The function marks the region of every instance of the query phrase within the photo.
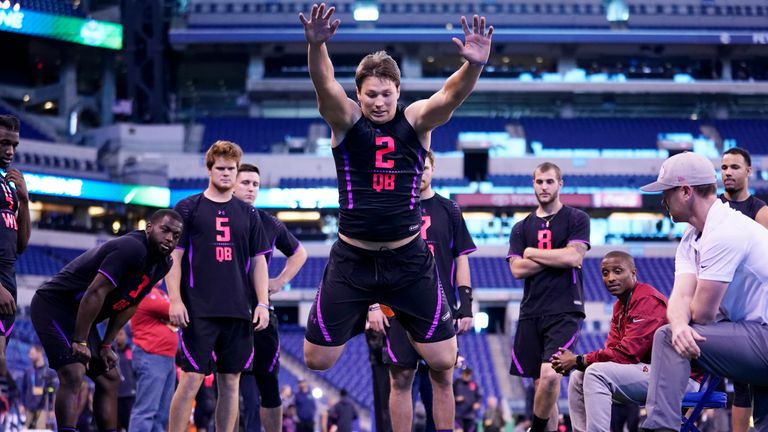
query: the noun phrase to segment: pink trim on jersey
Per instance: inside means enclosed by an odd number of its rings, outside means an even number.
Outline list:
[[[106,277],[113,285],[113,286],[117,287],[117,284],[113,278],[105,271],[101,269],[99,269],[98,272],[99,273]]]
[[[478,250],[477,249],[475,246],[475,248],[471,248],[466,250],[459,253],[458,256],[470,254]]]
[[[517,254],[510,254],[506,256],[506,258],[507,260],[513,257],[524,258],[521,255]]]
[[[5,337],[8,338],[13,330],[14,326],[15,326],[15,322],[11,324],[11,325],[5,333]]]

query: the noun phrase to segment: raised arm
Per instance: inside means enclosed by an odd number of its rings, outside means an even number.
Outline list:
[[[337,145],[342,139],[347,130],[352,127],[362,114],[358,105],[347,96],[342,86],[334,77],[334,69],[328,51],[326,43],[335,33],[340,24],[340,20],[330,21],[336,7],[329,7],[326,12],[325,2],[319,5],[314,4],[308,20],[301,12],[299,18],[304,27],[305,37],[308,43],[308,68],[316,93],[319,111],[321,115],[331,127],[333,131],[333,145]]]
[[[441,89],[428,99],[420,100],[410,105],[405,112],[406,117],[411,124],[418,133],[426,133],[447,122],[453,113],[471,93],[489,57],[493,30],[492,25],[486,30],[486,18],[474,15],[472,30],[469,29],[466,17],[461,16],[461,22],[465,38],[464,42],[457,38],[452,39],[459,49],[460,55],[467,61],[456,72],[449,77]]]

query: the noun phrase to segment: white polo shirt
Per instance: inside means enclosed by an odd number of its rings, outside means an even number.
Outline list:
[[[742,321],[755,321],[768,325],[768,230],[750,218],[731,208],[717,199],[707,214],[703,232],[699,234],[693,226],[689,227],[677,249],[675,261],[675,274],[695,274],[698,279],[725,282],[729,283],[719,309],[717,320]]]

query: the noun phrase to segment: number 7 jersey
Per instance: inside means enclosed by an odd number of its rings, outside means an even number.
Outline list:
[[[393,241],[402,239],[419,232],[421,220],[419,205],[419,192],[426,151],[419,140],[416,132],[404,116],[404,106],[399,105],[394,119],[384,124],[374,124],[363,115],[346,134],[341,143],[333,149],[338,181],[340,211],[339,232],[352,238],[370,241]]]
[[[540,272],[525,279],[524,292],[520,310],[520,319],[572,312],[584,312],[583,276],[581,268],[564,268],[546,267]],[[573,242],[582,242],[589,246],[590,228],[589,216],[583,211],[564,205],[554,216],[546,220],[537,216],[535,210],[513,227],[510,237],[510,244],[507,260],[513,257],[523,257],[525,249],[529,247],[541,249],[561,249]]]

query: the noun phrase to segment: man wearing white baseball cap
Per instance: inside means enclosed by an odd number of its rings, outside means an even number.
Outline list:
[[[680,427],[681,402],[688,382],[692,359],[706,372],[754,385],[754,411],[755,425],[758,431],[768,431],[768,315],[768,231],[756,222],[717,199],[715,168],[709,160],[697,154],[686,152],[671,157],[662,164],[657,181],[640,188],[646,192],[662,192],[662,202],[675,222],[686,222],[690,225],[677,249],[675,261],[675,279],[667,310],[669,324],[658,329],[654,337],[652,364],[664,366],[652,368],[646,408],[647,418],[642,427],[650,430],[677,431]]]

